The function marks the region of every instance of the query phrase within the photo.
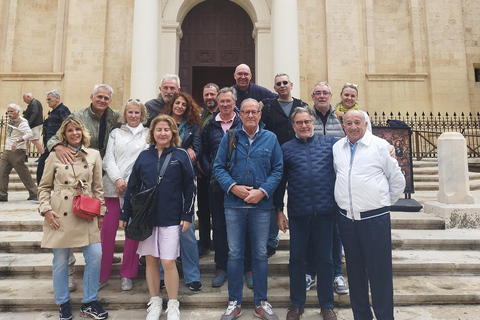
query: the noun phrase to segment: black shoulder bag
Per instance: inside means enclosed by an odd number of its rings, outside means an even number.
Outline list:
[[[226,163],[227,172],[230,166],[231,156],[232,158],[233,149],[236,149],[236,145],[237,139],[236,131],[235,129],[231,129],[227,131],[228,135],[228,149]],[[210,177],[210,186],[215,197],[222,197],[224,194],[224,192],[217,180],[212,170],[212,173]]]
[[[173,152],[170,152],[166,157],[159,174],[157,182],[155,186],[151,188],[143,190],[135,194],[132,194],[130,201],[132,210],[132,218],[128,224],[125,233],[126,237],[132,240],[143,241],[152,235],[153,228],[158,199],[157,189],[161,181],[172,156]],[[158,166],[157,171],[158,173]]]

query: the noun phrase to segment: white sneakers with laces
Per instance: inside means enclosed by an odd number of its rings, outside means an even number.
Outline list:
[[[179,301],[177,300],[169,300],[167,304],[167,307],[166,311],[167,315],[167,320],[180,320]]]
[[[151,297],[149,303],[146,305],[148,306],[147,310],[148,314],[147,315],[146,320],[157,320],[159,319],[162,312],[162,308],[163,300],[158,296],[156,297]]]

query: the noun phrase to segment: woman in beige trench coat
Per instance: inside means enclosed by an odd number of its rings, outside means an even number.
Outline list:
[[[58,133],[62,145],[67,146],[77,151],[73,165],[76,173],[76,179],[71,165],[63,165],[54,152],[46,160],[44,173],[38,189],[38,197],[40,202],[39,213],[44,216],[42,248],[53,248],[52,275],[55,301],[60,307],[60,320],[72,319],[71,308],[69,303],[70,295],[68,284],[68,261],[70,248],[81,247],[85,258],[85,267],[83,281],[83,303],[81,309],[81,316],[99,319],[106,319],[108,314],[97,301],[102,251],[101,250],[99,227],[105,213],[102,179],[102,160],[100,154],[97,150],[88,148],[90,137],[82,121],[78,118],[72,115],[65,119]],[[82,218],[75,215],[72,208],[73,198],[80,190],[74,187],[78,184],[77,180],[82,181],[88,193],[93,197],[102,201],[102,217],[91,219]]]

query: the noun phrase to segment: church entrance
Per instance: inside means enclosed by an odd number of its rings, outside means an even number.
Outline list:
[[[203,105],[202,91],[204,85],[210,82],[216,83],[220,88],[235,84],[233,74],[236,66],[241,63],[249,65],[253,74],[255,69],[255,43],[252,37],[253,27],[251,19],[243,9],[233,2],[220,0],[213,0],[200,3],[189,12],[182,23],[183,36],[180,45],[179,73],[182,90],[192,95],[199,104]]]

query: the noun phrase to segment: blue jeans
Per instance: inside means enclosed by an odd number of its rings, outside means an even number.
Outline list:
[[[186,284],[190,283],[194,281],[200,281],[199,259],[198,248],[195,235],[195,227],[193,222],[188,229],[184,232],[180,232],[180,244],[182,263],[184,278]],[[163,268],[160,262],[159,267],[161,274],[161,279],[164,279],[164,273]]]
[[[215,253],[214,254],[214,261],[216,266],[216,270],[220,270],[227,271],[228,252],[227,235],[225,218],[224,197],[223,195],[218,197],[214,196],[210,187],[210,185],[208,189],[209,195],[209,201],[210,211],[212,218],[213,241]]]
[[[279,228],[277,224],[277,212],[275,208],[271,210],[270,226],[269,227],[268,246],[269,246],[273,248],[277,248],[279,243],[279,239],[278,235],[279,231]]]
[[[333,308],[334,297],[332,284],[333,280],[332,241],[334,214],[320,214],[322,215],[289,218],[290,236],[290,255],[289,266],[290,288],[290,297],[292,305],[300,308],[304,307],[306,298],[305,267],[305,262],[307,254],[307,243],[310,236],[313,237],[315,251],[309,251],[307,255],[316,256],[317,288],[317,297],[321,308]]]
[[[271,214],[270,209],[265,210],[254,208],[225,208],[225,213],[229,251],[228,254],[228,266],[227,271],[228,279],[229,301],[236,301],[240,305],[242,301],[243,282],[245,241],[247,227],[249,228],[250,234],[252,257],[252,265],[254,288],[254,299],[255,305],[259,306],[261,301],[267,301],[267,281],[268,271],[267,248],[268,234]]]
[[[98,300],[98,292],[101,264],[102,251],[100,242],[82,247],[83,254],[85,259],[85,266],[83,278],[83,303],[87,303]],[[69,301],[70,299],[70,294],[68,282],[68,274],[69,248],[62,248],[58,249],[54,248],[53,250],[52,273],[55,303],[60,305]]]

